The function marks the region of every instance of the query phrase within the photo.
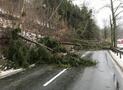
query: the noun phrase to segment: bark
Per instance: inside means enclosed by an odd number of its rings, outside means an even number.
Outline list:
[[[111,32],[111,47],[113,47],[113,30],[111,17],[110,16],[110,20]]]
[[[111,9],[112,15],[113,27],[113,46],[116,47],[116,19],[114,9],[113,1],[111,0],[110,0],[111,4]]]

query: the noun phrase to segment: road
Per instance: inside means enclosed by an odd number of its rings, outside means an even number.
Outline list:
[[[49,66],[45,65],[31,69],[27,70],[17,74],[0,80],[0,90],[119,90],[123,90],[123,85],[122,81],[123,81],[122,75],[123,75],[119,68],[117,66],[113,61],[111,57],[107,51],[94,51],[87,55],[87,56],[97,61],[99,63],[95,66],[86,68],[79,67],[75,68],[67,68],[65,69],[61,68],[57,68],[53,66]],[[116,86],[118,80],[118,86],[121,88],[117,89],[116,88]]]

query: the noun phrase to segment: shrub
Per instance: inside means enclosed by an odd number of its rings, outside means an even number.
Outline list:
[[[20,40],[11,40],[9,46],[7,53],[7,59],[15,63],[13,63],[14,65],[14,67],[27,67],[28,65],[27,58],[28,48],[23,41],[19,39]]]
[[[23,40],[19,38],[17,34],[18,34],[18,32],[22,31],[18,28],[19,29],[14,29],[11,33],[10,35],[9,46],[6,52],[7,52],[6,55],[6,56],[8,60],[8,62],[11,62],[11,65],[8,65],[16,68],[19,67],[28,67],[29,64],[39,63],[37,64],[46,63],[51,63],[51,58],[52,56],[50,52],[46,49],[42,47],[35,46],[31,47]]]
[[[49,63],[51,59],[52,55],[50,51],[49,51],[43,47],[34,46],[30,48],[28,56],[28,62],[31,64],[37,63],[38,64],[45,63]]]
[[[83,59],[79,57],[79,56],[75,54],[70,53],[65,56],[62,56],[62,57],[55,54],[54,55],[52,59],[52,63],[57,64],[59,66],[63,66],[68,67],[66,66],[70,67],[74,67],[83,66],[83,67],[87,66],[91,66],[96,65],[96,62],[95,62],[90,59],[83,58],[85,59]]]
[[[66,49],[60,45],[60,43],[56,40],[52,38],[48,37],[44,37],[46,38],[41,38],[39,41],[39,43],[42,43],[48,47],[52,48],[54,51],[59,52],[66,52]]]
[[[69,54],[65,56],[62,60],[63,64],[65,64],[69,65],[73,67],[82,66],[92,66],[96,64],[97,63],[91,60],[92,59],[80,58],[78,55],[69,53]]]
[[[25,42],[20,39],[16,40],[12,40],[10,44],[7,52],[7,56],[8,60],[13,62],[13,67],[28,67],[29,64],[33,64],[35,63],[39,64],[46,63],[51,63],[51,58],[52,56],[50,52],[44,48],[42,47],[37,47],[37,46],[29,48],[29,46],[28,48]]]
[[[38,60],[37,58],[38,62],[36,63],[50,63],[51,58],[52,56],[50,52],[44,48],[43,47],[39,47],[38,49],[37,47],[36,54],[37,52],[37,56]]]
[[[29,49],[28,58],[28,60],[29,64],[33,64],[38,61],[38,59],[37,48],[35,47],[33,47]]]
[[[12,66],[16,68],[17,67],[27,67],[28,65],[27,59],[28,49],[29,49],[25,42],[23,40],[19,39],[18,35],[16,34],[22,30],[18,28],[13,30],[12,31],[10,34],[9,46],[5,54],[8,60],[8,62],[11,62]]]

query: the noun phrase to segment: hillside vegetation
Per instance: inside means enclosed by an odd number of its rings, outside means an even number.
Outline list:
[[[93,11],[88,9],[88,7],[84,5],[80,8],[72,3],[72,1],[68,0],[1,0],[0,3],[1,14],[2,18],[5,22],[9,22],[9,24],[3,22],[0,27],[9,28],[7,27],[11,28],[11,30],[8,34],[10,37],[9,43],[7,48],[4,54],[7,60],[8,64],[7,63],[8,68],[11,67],[28,67],[29,65],[34,63],[39,64],[54,64],[62,66],[80,66],[78,65],[87,66],[94,65],[97,63],[92,61],[88,59],[82,59],[74,52],[70,51],[71,49],[74,50],[74,45],[80,46],[80,47],[77,48],[80,49],[81,46],[80,40],[92,40],[99,41],[100,39],[99,34],[99,29],[95,22],[93,18]],[[19,35],[25,32],[28,33],[32,33],[37,36],[31,40],[29,39],[25,36],[21,36]],[[66,44],[68,44],[73,45],[72,46],[69,51],[69,46],[67,46],[67,48],[62,45],[65,42],[71,42]],[[38,36],[42,36],[39,38]]]
[[[19,26],[23,29],[21,30],[37,33],[45,36],[49,35],[53,37],[57,37],[55,38],[62,41],[71,41],[69,37],[71,37],[71,39],[74,39],[75,37],[81,39],[98,40],[100,39],[99,34],[99,29],[95,22],[93,18],[93,11],[88,9],[85,5],[80,8],[72,3],[72,1],[66,0],[1,0],[0,3],[0,8],[6,12],[8,14],[19,17],[20,19],[19,18],[18,22],[14,22],[12,23],[15,27]]]

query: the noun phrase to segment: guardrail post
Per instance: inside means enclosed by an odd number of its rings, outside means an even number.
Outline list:
[[[122,54],[120,52],[120,60],[122,58]]]
[[[118,56],[118,53],[121,60],[123,52],[123,51],[120,50],[115,48],[110,49]]]

